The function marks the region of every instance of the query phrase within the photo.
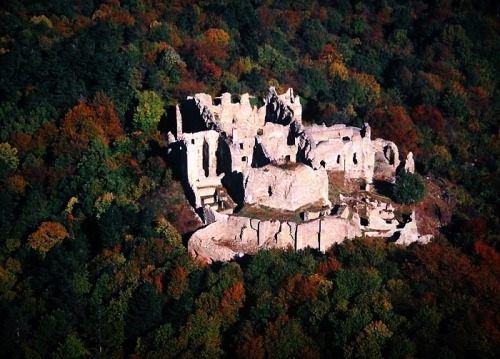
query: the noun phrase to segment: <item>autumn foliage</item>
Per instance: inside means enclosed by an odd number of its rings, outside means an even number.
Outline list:
[[[72,108],[65,116],[61,123],[60,132],[60,142],[58,148],[61,152],[66,151],[74,154],[81,153],[88,149],[90,141],[95,140],[100,140],[107,144],[119,138],[124,133],[117,115],[113,108],[112,102],[106,99],[99,104],[99,100],[92,104],[81,103]]]
[[[498,7],[495,1],[343,1],[241,0],[236,1],[153,0],[53,1],[4,1],[0,15],[0,319],[0,347],[4,358],[441,358],[500,358],[500,276],[498,203],[500,143],[499,139],[498,56],[500,49]],[[256,95],[251,104],[263,104],[269,85],[284,93],[291,86],[300,98],[305,123],[362,127],[368,121],[373,136],[395,141],[402,159],[413,150],[416,170],[426,178],[428,194],[422,203],[405,205],[439,213],[444,205],[447,213],[430,244],[404,247],[369,237],[338,243],[324,253],[313,250],[264,250],[223,263],[193,262],[185,246],[188,235],[202,225],[186,199],[168,130],[175,134],[175,104],[201,91],[216,98],[223,93]]]
[[[443,116],[439,110],[435,108],[431,105],[426,105],[422,104],[414,108],[411,117],[415,124],[420,124],[425,125],[430,127],[439,133],[445,130],[445,121]]]
[[[373,137],[380,137],[384,134],[386,138],[398,144],[401,153],[404,157],[409,151],[413,151],[414,154],[418,152],[416,132],[412,120],[403,107],[399,106],[390,106],[386,108],[377,108],[368,114],[367,118],[373,130]]]
[[[29,244],[31,248],[37,251],[43,255],[47,253],[53,247],[69,236],[69,234],[62,224],[56,222],[42,222],[39,228],[35,232],[30,235],[29,240]]]

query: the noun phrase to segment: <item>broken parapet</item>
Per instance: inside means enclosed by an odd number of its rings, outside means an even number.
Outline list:
[[[301,118],[302,108],[300,104],[300,100],[298,96],[294,98],[292,89],[289,89],[285,94],[278,96],[274,87],[270,87],[266,103],[266,122],[271,122],[283,125],[288,125],[294,120],[301,123]],[[295,117],[295,112],[300,113],[299,118]]]

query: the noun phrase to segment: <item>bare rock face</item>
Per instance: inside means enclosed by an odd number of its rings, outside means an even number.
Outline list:
[[[251,168],[246,171],[244,180],[245,198],[245,203],[261,205],[274,208],[294,211],[301,207],[309,205],[331,206],[328,196],[328,176],[324,169],[315,170],[303,164],[294,165],[290,168],[284,167],[279,167],[271,164],[261,168]]]

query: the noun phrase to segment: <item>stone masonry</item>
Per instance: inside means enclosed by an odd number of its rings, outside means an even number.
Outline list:
[[[304,210],[304,219],[314,219],[301,224],[269,222],[263,226],[258,238],[244,243],[258,243],[256,248],[265,243],[271,243],[274,247],[292,245],[295,249],[309,246],[323,250],[338,240],[355,236],[360,234],[359,216],[355,213],[349,216],[325,217],[332,205],[328,199],[328,177],[326,171],[342,171],[347,179],[361,179],[368,191],[373,179],[394,182],[396,170],[400,164],[397,146],[393,143],[379,138],[372,141],[370,127],[366,122],[362,129],[343,125],[304,125],[302,121],[302,109],[299,97],[290,89],[280,96],[272,86],[262,106],[256,106],[257,100],[246,93],[236,98],[227,93],[213,99],[209,94],[197,94],[188,98],[176,107],[176,134],[168,133],[170,149],[176,149],[181,158],[181,170],[188,198],[198,212],[207,207],[212,208],[212,218],[217,211],[230,214],[236,206],[257,205],[289,211]],[[252,221],[230,216],[219,222],[216,230],[220,241],[226,243],[252,237]],[[189,246],[198,252],[202,251],[200,244],[209,241],[213,228],[213,224],[199,231],[190,239]],[[410,152],[404,168],[409,172],[415,171],[413,157]],[[385,234],[394,233],[394,224],[383,218]],[[221,254],[210,258],[223,258]],[[219,249],[225,253],[236,252]],[[375,215],[370,221],[376,223]]]

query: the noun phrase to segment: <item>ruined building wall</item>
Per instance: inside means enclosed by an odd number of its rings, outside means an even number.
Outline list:
[[[209,261],[229,261],[242,254],[254,254],[261,248],[285,248],[290,247],[298,250],[308,247],[324,251],[336,243],[362,236],[391,238],[395,243],[408,245],[413,242],[427,243],[431,239],[431,235],[419,235],[414,211],[406,221],[401,223],[395,219],[394,209],[390,204],[366,199],[365,208],[368,221],[363,225],[359,213],[349,213],[348,209],[339,215],[330,215],[299,223],[287,221],[271,220],[261,220],[252,218],[226,215],[218,213],[206,207],[204,211],[207,219],[207,226],[194,233],[188,243],[188,249],[195,257],[199,257]]]
[[[216,98],[213,100],[211,96],[206,94],[197,94],[193,97],[212,114],[215,121],[223,132],[230,134],[234,128],[252,128],[264,126],[265,121],[265,110],[264,106],[260,108],[251,106],[250,101],[250,96],[246,94],[241,95],[238,103],[232,103],[231,98],[231,94],[225,93],[220,97]]]
[[[314,143],[307,157],[313,168],[323,167],[329,170],[344,171],[347,178],[363,178],[368,184],[372,181],[375,163],[374,158],[374,151],[371,140],[369,127],[366,123],[364,130],[354,127],[347,127],[344,125],[335,125],[330,127],[313,125],[308,130],[308,140]]]
[[[256,143],[260,145],[267,158],[270,162],[283,163],[296,161],[298,147],[295,142],[294,137],[290,135],[290,127],[276,124],[268,122],[256,138]],[[293,141],[289,140],[291,136]]]
[[[375,165],[374,172],[373,176],[375,180],[379,180],[391,182],[395,182],[396,173],[396,169],[400,166],[399,153],[397,146],[393,142],[378,138],[372,142],[374,150],[375,155],[374,156]]]
[[[300,97],[294,95],[294,92],[292,88],[289,88],[284,94],[278,95],[279,100],[287,107],[289,108],[293,115],[294,120],[299,124],[302,124],[302,107],[300,103]]]
[[[197,94],[187,99],[181,106],[176,108],[177,122],[177,140],[184,140],[186,147],[186,177],[195,193],[200,192],[198,188],[220,185],[218,177],[222,175],[232,176],[226,183],[235,188],[244,188],[235,182],[237,178],[243,178],[242,174],[252,168],[262,167],[272,163],[281,164],[299,162],[308,164],[314,169],[322,169],[344,171],[347,178],[355,179],[360,178],[371,184],[373,178],[380,179],[393,180],[399,161],[397,148],[392,142],[379,139],[372,141],[370,137],[371,130],[366,123],[363,129],[341,125],[334,125],[329,127],[314,125],[305,127],[302,123],[302,110],[299,97],[295,96],[292,89],[278,96],[274,88],[270,88],[269,94],[260,108],[250,105],[250,95],[245,94],[240,97],[239,102],[233,103],[230,94],[226,93],[214,100],[209,94]],[[196,195],[196,205],[202,204],[201,195]]]
[[[214,195],[216,186],[221,186],[221,176],[217,176],[217,159],[216,152],[218,147],[219,133],[213,130],[183,134],[183,141],[186,153],[186,159],[185,176],[194,195],[195,207],[201,207],[205,204],[204,199]]]
[[[308,127],[309,133],[312,137],[313,140],[317,143],[330,139],[340,139],[351,140],[355,133],[360,134],[361,129],[356,127],[347,126],[343,124],[337,124],[330,126],[314,124]]]

